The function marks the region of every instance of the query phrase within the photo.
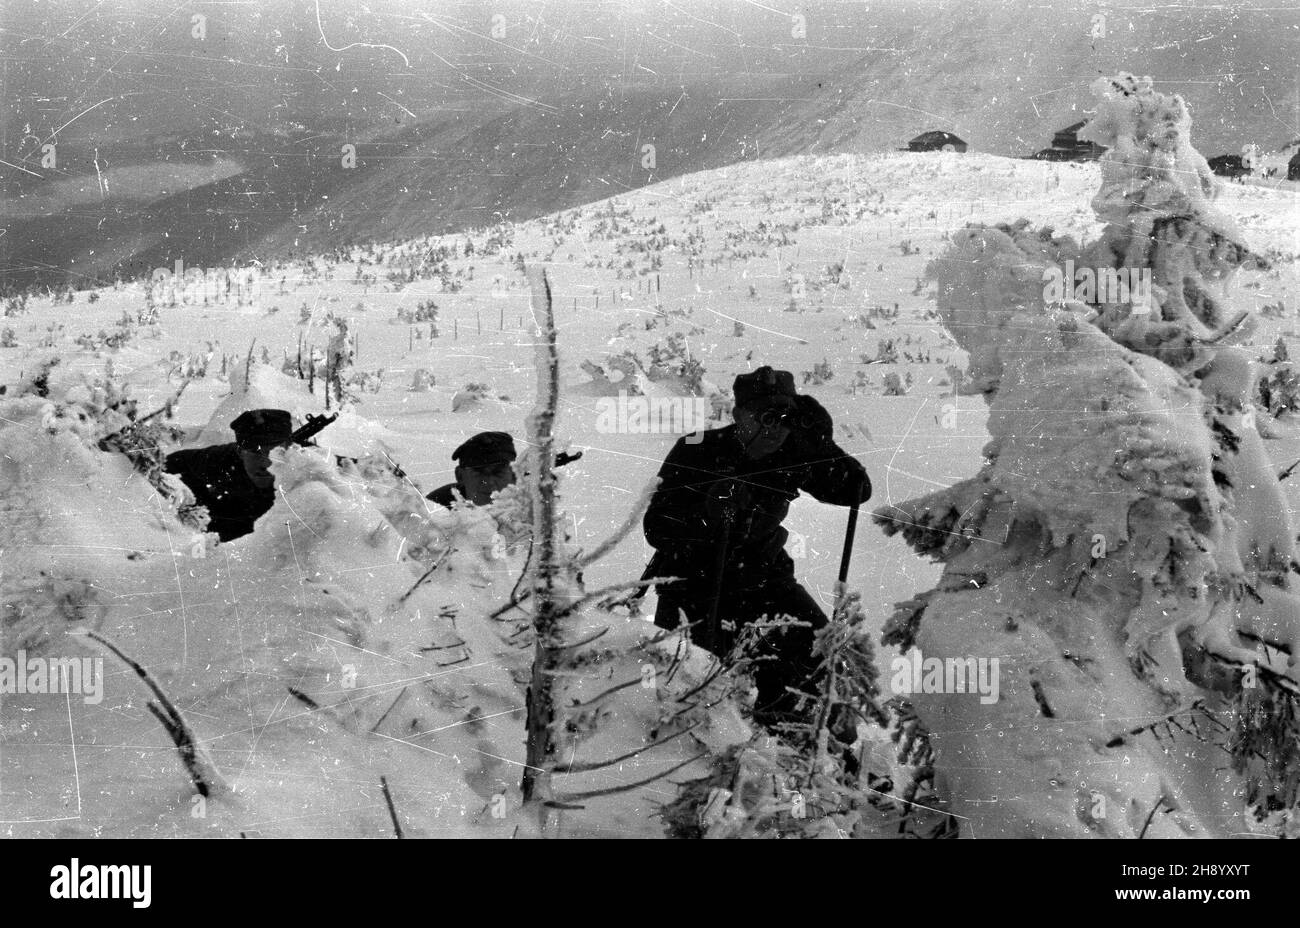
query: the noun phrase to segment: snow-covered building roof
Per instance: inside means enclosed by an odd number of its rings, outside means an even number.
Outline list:
[[[908,144],[907,151],[936,151],[940,150],[964,152],[967,150],[967,143],[953,133],[940,130],[932,130],[919,135],[911,140]]]

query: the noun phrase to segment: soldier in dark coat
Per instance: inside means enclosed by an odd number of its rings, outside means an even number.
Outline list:
[[[452,457],[457,463],[454,483],[447,484],[427,494],[426,498],[450,509],[457,495],[473,505],[485,505],[491,501],[492,494],[515,483],[515,475],[512,464],[517,457],[512,437],[507,432],[484,432],[471,437],[453,452]]]
[[[209,530],[217,533],[224,542],[252,533],[256,521],[271,508],[275,500],[274,479],[269,470],[271,449],[290,443],[293,433],[291,418],[287,411],[276,409],[258,409],[244,412],[230,424],[237,440],[232,443],[178,451],[166,457],[166,471],[179,475],[195,497],[196,503],[207,508],[209,515]]]
[[[679,582],[659,585],[655,624],[668,629],[690,622],[692,641],[721,656],[734,645],[739,628],[762,617],[790,616],[811,626],[769,633],[764,653],[777,659],[759,661],[754,668],[759,697],[754,712],[761,721],[791,720],[797,700],[786,687],[806,687],[816,668],[811,652],[814,630],[826,624],[827,615],[795,578],[793,561],[783,548],[789,533],[780,525],[801,490],[828,504],[849,505],[869,499],[872,487],[863,466],[834,443],[832,418],[814,398],[797,394],[791,373],[766,367],[735,378],[735,424],[686,436],[677,442],[661,467],[659,484],[644,518],[644,533],[656,552],[644,576],[682,576]]]

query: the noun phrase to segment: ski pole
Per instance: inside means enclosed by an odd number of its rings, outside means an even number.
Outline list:
[[[734,486],[729,486],[728,499],[722,513],[722,530],[715,563],[714,586],[709,606],[708,620],[705,627],[710,639],[708,647],[711,651],[719,648],[721,643],[721,631],[718,621],[724,574],[733,520],[735,516],[731,497],[734,493]]]
[[[857,479],[854,485],[858,491],[855,495],[855,500],[851,505],[850,509],[838,579],[841,584],[846,584],[854,537],[859,513],[860,502],[856,497],[861,496],[861,480]]]

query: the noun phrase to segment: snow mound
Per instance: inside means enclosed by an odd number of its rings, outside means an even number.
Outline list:
[[[83,705],[37,694],[4,696],[4,816],[10,834],[46,834],[61,817],[60,764],[18,763],[43,743],[76,738],[80,816],[77,833],[124,835],[386,836],[395,831],[381,780],[407,836],[510,836],[529,824],[520,815],[524,696],[532,662],[531,623],[520,608],[504,610],[528,553],[507,493],[496,508],[433,510],[409,484],[360,463],[343,465],[324,449],[291,447],[272,453],[278,498],[252,534],[225,544],[189,529],[127,457],[97,448],[103,423],[66,398],[24,396],[0,402],[0,438],[11,451],[3,460],[3,653],[104,657],[111,668],[101,704]],[[642,791],[622,786],[695,763],[703,744],[735,742],[749,733],[732,708],[703,713],[690,736],[651,746],[680,708],[675,700],[706,677],[702,656],[694,655],[675,676],[599,699],[600,730],[580,744],[568,789],[594,790],[601,796],[564,820],[569,834],[662,834]],[[150,694],[133,674],[86,638],[67,633],[94,629],[147,671],[181,712],[229,788],[200,801],[167,734],[143,705]],[[598,679],[643,679],[642,666],[668,667],[675,659],[643,619],[602,616],[609,637],[594,659]],[[253,402],[284,402],[279,380],[264,373],[252,379]],[[96,745],[142,745],[142,750],[96,749]]]
[[[327,413],[321,384],[317,386],[318,393],[312,394],[306,381],[285,374],[268,365],[253,360],[250,373],[242,366],[236,368],[230,377],[231,391],[218,405],[192,443],[193,448],[233,442],[235,438],[229,424],[242,413],[250,409],[273,408],[288,410],[296,424],[302,424],[308,415],[321,415]],[[394,437],[390,430],[361,415],[353,405],[346,405],[338,412],[338,419],[313,440],[334,454],[353,458],[381,454],[393,446]]]

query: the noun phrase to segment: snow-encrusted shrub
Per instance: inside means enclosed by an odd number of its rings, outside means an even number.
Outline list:
[[[119,482],[138,469],[165,501],[193,501],[182,484],[159,470],[157,444],[169,431],[160,422],[139,422],[135,403],[117,381],[110,364],[102,375],[81,378],[81,382],[51,386],[50,377],[58,359],[49,360],[10,395],[0,398],[0,439],[8,450],[0,474],[5,490],[1,503],[7,512],[0,522],[0,549],[6,552],[6,570],[0,573],[0,598],[5,603],[0,648],[7,654],[18,648],[36,649],[56,640],[72,625],[95,627],[106,612],[104,589],[76,573],[77,560],[62,557],[53,565],[43,552],[75,536],[76,529],[86,520],[94,521],[98,510],[93,486],[106,466],[101,444],[126,452],[123,468],[112,478]],[[97,536],[87,531],[82,540],[93,548]]]
[[[827,265],[824,270],[823,274],[827,283],[845,289],[852,289],[852,279],[850,275],[846,273],[843,261],[838,261]]]
[[[212,363],[213,356],[217,354],[217,349],[212,342],[207,342],[207,351],[187,352],[187,355],[173,349],[164,362],[168,368],[168,377],[177,377],[183,380],[200,380],[208,375],[208,365]]]
[[[439,308],[433,300],[419,302],[414,310],[409,310],[404,307],[398,307],[398,321],[407,324],[417,324],[430,323],[430,337],[437,337],[437,327]]]
[[[645,391],[642,382],[648,379],[639,359],[631,349],[627,349],[620,353],[608,355],[602,365],[585,359],[580,365],[581,369],[592,378],[592,387],[600,395],[612,396],[624,391],[629,396],[643,395]]]
[[[384,369],[381,368],[375,371],[352,371],[347,378],[345,386],[345,392],[354,396],[361,392],[379,393],[383,387]]]
[[[415,370],[410,388],[411,392],[426,392],[436,384],[436,380],[432,372],[427,368],[422,367]]]
[[[452,412],[468,411],[478,408],[482,401],[491,397],[489,384],[477,382],[470,382],[454,394],[452,400]]]
[[[431,331],[436,337],[436,324],[438,320],[439,307],[434,301],[430,300],[419,303],[411,318],[412,322],[417,324],[427,322],[435,324]]]
[[[672,380],[689,395],[704,395],[703,378],[705,371],[699,360],[692,356],[684,334],[680,332],[672,332],[664,339],[650,346],[647,353],[646,375],[651,381],[658,382]]]
[[[328,398],[332,389],[335,401],[341,406],[347,402],[356,400],[357,396],[348,389],[350,373],[355,363],[356,353],[355,335],[350,320],[336,316],[332,312],[327,318],[327,324],[332,324],[334,330],[331,332],[325,356],[326,397]]]
[[[888,396],[906,396],[907,390],[897,372],[890,371],[886,373],[883,380],[883,395]]]
[[[1298,772],[1295,734],[1300,598],[1295,589],[1295,532],[1272,465],[1248,413],[1254,386],[1250,358],[1228,343],[1249,333],[1249,323],[1210,294],[1210,283],[1260,262],[1213,206],[1218,184],[1188,141],[1190,120],[1183,100],[1155,92],[1149,79],[1098,80],[1099,112],[1080,135],[1108,147],[1093,208],[1107,226],[1086,248],[1024,223],[963,229],[935,264],[940,317],[970,358],[970,386],[991,404],[986,462],[978,475],[926,496],[876,510],[875,521],[946,566],[939,587],[898,606],[886,638],[939,659],[999,658],[1000,696],[988,704],[967,694],[913,693],[912,704],[931,736],[936,786],[972,836],[1224,836],[1259,829],[1295,831]],[[1147,270],[1153,279],[1151,302],[1047,304],[1042,281],[1067,259],[1082,267]],[[1224,771],[1225,750],[1237,775]]]
[[[927,788],[932,778],[928,740],[907,703],[894,698],[883,704],[871,636],[858,595],[837,585],[837,605],[827,625],[815,636],[814,653],[821,671],[818,686],[804,692],[805,722],[784,724],[779,738],[763,732],[715,757],[707,776],[681,783],[677,797],[662,810],[670,837],[689,838],[787,837],[874,838],[907,835],[930,837],[952,835],[951,817],[917,803],[930,800]],[[759,638],[791,620],[782,618],[747,625],[735,649],[720,664],[737,685],[742,686]],[[873,743],[878,749],[864,762]]]
[[[68,576],[55,568],[55,572],[43,574],[34,581],[23,578],[3,586],[3,601],[0,605],[0,648],[6,654],[13,654],[21,649],[35,655],[48,650],[71,627],[96,628],[106,612],[105,596],[84,578]]]
[[[124,314],[111,333],[102,329],[95,335],[83,334],[75,339],[76,344],[90,350],[98,350],[102,349],[117,350],[127,345],[134,337],[136,333],[136,321],[130,317]]]
[[[1258,394],[1260,406],[1272,416],[1278,417],[1284,414],[1300,411],[1300,376],[1289,362],[1270,365],[1271,371],[1258,379]]]
[[[701,396],[707,395],[717,389],[706,381],[704,366],[690,353],[688,337],[703,333],[697,327],[689,326],[689,331],[681,329],[668,331],[656,341],[642,348],[634,345],[614,354],[607,355],[603,362],[583,361],[580,367],[595,380],[596,388],[613,394],[623,390],[634,396],[643,394],[650,383],[658,384],[677,394]],[[630,326],[620,326],[619,335],[627,338]]]
[[[825,358],[821,361],[815,363],[812,370],[802,372],[803,383],[805,386],[809,384],[819,386],[834,378],[834,372],[829,362]]]

